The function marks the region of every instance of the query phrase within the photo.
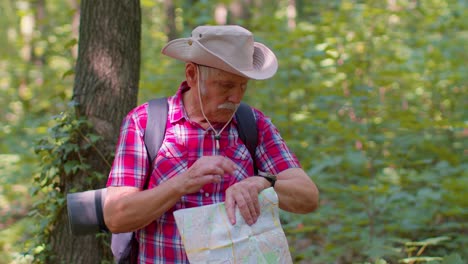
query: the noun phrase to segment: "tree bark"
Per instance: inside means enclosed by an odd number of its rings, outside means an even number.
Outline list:
[[[172,0],[164,0],[164,6],[166,17],[166,34],[168,38],[169,41],[177,38],[176,17],[175,6]]]
[[[112,143],[115,143],[116,135],[122,119],[129,110],[136,105],[139,76],[141,29],[141,12],[138,0],[116,1],[111,0],[99,1],[84,0],[81,4],[81,14],[78,58],[76,68],[76,75],[74,87],[74,99],[78,104],[77,110],[79,115],[89,117],[97,132],[106,139],[114,139]]]
[[[102,139],[93,150],[88,152],[85,157],[91,167],[89,172],[81,172],[62,183],[62,192],[67,193],[73,188],[80,191],[92,188],[100,188],[104,186],[105,179],[89,184],[90,172],[97,172],[103,175],[108,174],[113,152],[118,138],[120,125],[125,115],[136,105],[138,89],[140,60],[141,24],[141,12],[139,0],[102,0],[98,1],[88,0],[81,0],[81,11],[78,50],[78,56],[75,73],[75,81],[73,89],[73,99],[76,104],[75,109],[77,116],[86,118],[91,122],[93,129],[92,133],[99,135]],[[50,242],[54,257],[46,263],[100,263],[111,258],[107,239],[97,238],[96,235],[78,236],[72,236],[68,223],[67,210],[63,209],[59,214],[57,223],[50,236]],[[82,138],[81,143],[86,145],[86,138]]]
[[[252,0],[236,0],[231,2],[230,8],[230,15],[228,21],[229,24],[238,24],[238,21],[241,20],[246,22],[250,20],[252,16],[251,9],[250,11],[252,4]]]
[[[287,14],[288,20],[288,26],[289,30],[294,30],[296,27],[296,20],[297,12],[296,1],[294,0],[288,0]]]
[[[79,0],[68,0],[70,6],[74,11],[71,24],[72,28],[72,37],[76,39],[80,38],[79,37],[79,30],[80,10],[80,5]],[[74,45],[72,48],[72,55],[74,59],[77,59],[78,55],[78,45]]]

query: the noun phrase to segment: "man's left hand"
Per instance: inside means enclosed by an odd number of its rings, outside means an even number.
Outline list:
[[[270,186],[270,183],[262,177],[249,177],[233,185],[226,190],[225,206],[228,217],[230,221],[233,226],[236,222],[235,215],[235,211],[236,205],[239,209],[241,214],[245,221],[249,225],[253,225],[257,220],[260,214],[260,206],[258,198],[259,193]]]

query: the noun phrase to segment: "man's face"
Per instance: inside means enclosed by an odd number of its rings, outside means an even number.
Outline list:
[[[223,123],[228,122],[242,99],[245,93],[249,79],[247,78],[223,71],[214,69],[210,69],[210,73],[201,77],[200,86],[200,92],[203,106],[206,117],[212,122],[218,122]]]

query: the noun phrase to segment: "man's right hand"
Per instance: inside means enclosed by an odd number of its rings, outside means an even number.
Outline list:
[[[199,191],[205,184],[212,183],[219,183],[225,174],[233,175],[237,167],[235,163],[228,158],[220,156],[207,156],[199,159],[186,171],[159,185],[154,188],[142,191],[134,187],[108,187],[106,200],[104,206],[104,219],[107,226],[113,233],[130,232],[144,227],[153,221],[158,218],[177,203],[183,195]]]
[[[203,186],[209,183],[220,183],[225,174],[233,175],[237,168],[237,165],[233,161],[228,158],[221,156],[204,156],[199,159],[186,171],[180,175],[173,178],[173,180],[177,182],[175,186],[182,192],[182,195],[198,192]]]

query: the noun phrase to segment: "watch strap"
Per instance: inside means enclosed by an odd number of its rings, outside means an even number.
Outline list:
[[[267,172],[259,171],[257,176],[261,177],[265,179],[270,182],[272,188],[275,184],[277,179],[277,176]]]

